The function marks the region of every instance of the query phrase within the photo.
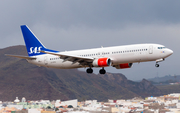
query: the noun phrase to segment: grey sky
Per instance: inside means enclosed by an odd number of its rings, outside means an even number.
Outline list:
[[[52,1],[48,0],[39,0],[37,1],[33,0],[29,1],[19,0],[15,1],[11,0],[2,0],[0,3],[0,40],[1,38],[0,48],[3,48],[14,45],[24,45],[24,43],[20,29],[20,25],[27,24],[36,35],[47,48],[55,49],[60,51],[93,48],[104,46],[112,46],[142,43],[158,43],[166,46],[174,51],[174,54],[161,63],[159,69],[155,68],[155,62],[151,62],[136,64],[135,63],[131,69],[117,70],[113,68],[105,68],[110,72],[119,73],[123,73],[130,79],[136,79],[149,78],[157,76],[163,76],[169,74],[180,74],[179,69],[180,65],[179,63],[180,53],[178,50],[180,47],[179,43],[180,41],[180,13],[179,15],[180,7],[180,1],[174,0],[153,0],[149,1],[139,0],[134,1],[126,0],[122,1],[118,0],[56,0]]]

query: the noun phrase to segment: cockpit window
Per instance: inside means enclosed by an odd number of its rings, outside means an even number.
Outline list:
[[[158,47],[158,49],[165,49],[165,47]]]

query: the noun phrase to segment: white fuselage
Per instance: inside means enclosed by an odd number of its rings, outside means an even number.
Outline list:
[[[94,58],[94,59],[98,58],[102,58],[106,57],[111,59],[112,63],[111,66],[118,65],[118,64],[131,63],[142,62],[153,61],[157,61],[163,59],[164,59],[169,56],[173,53],[173,51],[169,49],[164,47],[163,45],[155,44],[136,44],[134,45],[117,46],[111,47],[105,47],[92,49],[78,50],[73,51],[59,52],[62,54],[68,55],[72,55],[89,58]],[[36,65],[54,68],[64,69],[79,68],[85,67],[76,62],[77,63],[73,63],[70,61],[65,61],[58,56],[49,54],[42,54],[44,55],[33,56],[37,59],[35,60],[29,60],[27,61]]]

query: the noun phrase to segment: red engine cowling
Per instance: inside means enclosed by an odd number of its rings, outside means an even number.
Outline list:
[[[106,67],[111,65],[111,59],[109,58],[98,58],[100,59],[95,59],[93,62],[93,66],[96,67]]]
[[[134,63],[127,63],[123,64],[116,65],[113,67],[116,67],[116,69],[120,69],[131,68],[133,64]]]

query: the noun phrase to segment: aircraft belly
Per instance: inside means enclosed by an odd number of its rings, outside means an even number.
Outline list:
[[[44,61],[34,60],[27,60],[28,62],[34,64],[38,66],[48,67],[51,68],[66,69],[78,68],[83,67],[78,64],[80,63],[77,63],[73,64],[73,63],[69,61],[63,62],[64,61],[60,59],[58,60],[51,60],[47,62],[49,63],[42,62]]]
[[[62,68],[66,69],[77,68],[82,67],[78,64],[80,63],[75,63],[73,64],[72,62],[68,61],[62,63]]]
[[[80,63],[77,63],[73,64],[72,62],[68,61],[63,62],[63,60],[59,60],[52,62],[47,66],[49,67],[63,69],[69,69],[82,67],[78,64]]]

